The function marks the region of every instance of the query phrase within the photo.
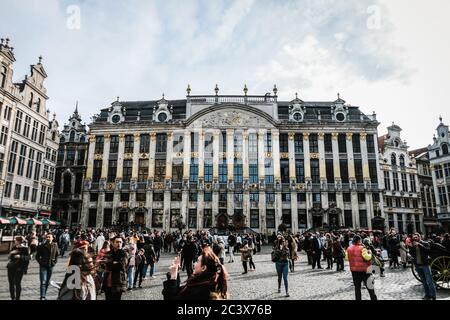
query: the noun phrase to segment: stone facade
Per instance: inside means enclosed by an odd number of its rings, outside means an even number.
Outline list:
[[[82,188],[86,171],[86,165],[88,149],[88,141],[86,125],[82,124],[82,120],[78,112],[78,103],[73,114],[69,119],[60,135],[60,143],[58,153],[55,182],[53,207],[54,217],[64,225],[71,226],[75,226],[78,222],[81,216],[82,202]]]
[[[26,217],[39,215],[44,216],[50,216],[53,190],[57,150],[59,142],[58,131],[58,124],[54,117],[50,120],[46,104],[48,97],[44,82],[47,76],[40,58],[38,63],[31,66],[30,74],[20,83],[13,83],[13,65],[15,61],[13,49],[9,44],[9,40],[1,39],[0,51],[0,193],[1,215]]]
[[[434,140],[432,145],[428,146],[429,155],[433,180],[434,191],[436,198],[437,212],[439,221],[448,233],[450,229],[450,155],[449,151],[450,145],[450,138],[449,127],[442,122],[442,118],[440,118],[440,123],[437,129],[437,136],[434,136]]]
[[[384,209],[389,227],[393,227],[402,233],[409,233],[424,230],[423,223],[423,218],[422,205],[420,197],[420,187],[418,178],[416,161],[408,152],[408,148],[407,142],[401,139],[401,134],[402,129],[398,126],[394,124],[388,128],[388,134],[379,138],[381,164],[380,168],[382,172],[383,179],[384,199]]]
[[[273,95],[248,96],[245,88],[244,95],[226,96],[219,95],[219,87],[215,89],[215,95],[191,96],[189,86],[186,99],[133,102],[116,101],[94,118],[90,128],[87,168],[83,192],[83,208],[80,222],[83,226],[100,227],[116,222],[136,222],[155,229],[174,230],[182,223],[189,229],[230,228],[242,229],[248,227],[258,232],[271,233],[282,223],[295,232],[321,226],[370,228],[375,212],[382,213],[378,208],[383,208],[381,195],[377,128],[379,124],[375,115],[365,115],[357,107],[348,105],[339,96],[337,101],[321,102],[304,102],[297,97],[291,101],[279,101],[276,86]]]

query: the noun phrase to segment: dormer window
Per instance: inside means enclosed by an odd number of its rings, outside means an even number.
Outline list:
[[[166,122],[167,118],[168,118],[167,113],[163,112],[161,112],[157,115],[159,116],[157,117],[159,122]]]
[[[40,112],[41,100],[39,97],[37,101],[36,111],[39,113]]]
[[[393,166],[397,165],[397,159],[395,154],[393,153],[391,156],[391,163]]]
[[[400,165],[401,167],[405,167],[405,159],[403,155],[401,155],[400,158]]]
[[[448,145],[446,144],[442,144],[442,151],[443,155],[445,155],[449,154],[449,152]]]
[[[0,84],[1,88],[4,88],[5,87],[6,79],[7,70],[6,67],[3,66],[1,69],[0,78]]]
[[[32,91],[30,94],[30,99],[28,105],[31,109],[32,108],[34,97],[34,95]]]
[[[74,142],[75,138],[75,131],[71,131],[70,134],[69,140],[70,142]]]
[[[114,115],[111,119],[112,123],[114,124],[118,124],[121,120],[121,119],[120,115]]]
[[[294,113],[293,117],[295,121],[299,122],[303,121],[303,117],[302,113],[298,112],[297,112],[295,113]]]
[[[336,114],[336,120],[340,122],[341,122],[345,121],[346,117],[344,113],[340,112]]]

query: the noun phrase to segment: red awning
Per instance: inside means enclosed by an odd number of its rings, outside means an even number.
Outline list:
[[[15,217],[14,217],[10,219],[11,223],[14,224],[22,225],[26,225],[28,224],[27,221],[21,218]]]
[[[51,213],[49,212],[41,212],[38,214],[42,216],[46,216],[50,217],[51,215]]]
[[[12,222],[8,219],[0,217],[0,224],[9,224]]]
[[[30,218],[30,219],[27,220],[30,221],[31,221],[33,225],[43,225],[43,223],[41,221],[34,218]]]

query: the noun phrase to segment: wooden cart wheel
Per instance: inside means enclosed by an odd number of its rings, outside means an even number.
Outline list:
[[[414,263],[411,263],[411,269],[412,273],[416,279],[420,282],[422,282],[421,278],[419,276],[416,271],[416,269]]]
[[[433,280],[436,285],[436,287],[441,289],[450,290],[450,256],[441,256],[433,260],[431,264],[431,269]]]

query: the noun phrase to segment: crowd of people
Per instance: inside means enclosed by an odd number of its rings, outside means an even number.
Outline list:
[[[60,286],[58,300],[96,300],[99,295],[104,294],[106,300],[120,300],[125,292],[141,288],[144,281],[153,280],[162,252],[176,254],[162,287],[164,299],[227,299],[229,295],[227,291],[228,273],[224,263],[235,263],[235,257],[240,255],[243,270],[242,275],[256,271],[254,255],[259,253],[263,245],[272,245],[271,259],[276,268],[279,294],[283,280],[286,297],[289,297],[288,274],[294,271],[301,251],[305,252],[305,260],[312,269],[323,269],[322,263],[326,263],[326,269],[331,270],[336,264],[336,272],[342,272],[347,258],[355,289],[355,299],[360,300],[362,284],[368,289],[371,299],[377,299],[373,286],[369,285],[372,267],[376,266],[383,278],[385,270],[385,262],[389,262],[389,268],[405,268],[412,262],[423,283],[425,292],[424,299],[436,299],[436,292],[428,260],[430,244],[437,243],[450,252],[450,239],[448,233],[441,237],[433,236],[424,241],[420,234],[400,235],[393,228],[386,234],[379,232],[342,232],[293,234],[289,232],[279,233],[267,238],[259,234],[247,233],[243,234],[231,233],[225,236],[214,236],[206,231],[167,232],[154,230],[138,230],[129,227],[106,229],[60,229],[16,237],[14,246],[9,255],[8,277],[11,299],[19,301],[21,294],[21,282],[28,269],[30,261],[35,260],[39,265],[40,299],[45,300],[52,277],[53,269],[60,259],[70,250],[67,272]],[[181,285],[180,272],[186,272],[187,281]],[[73,286],[74,269],[77,273],[77,287]]]

